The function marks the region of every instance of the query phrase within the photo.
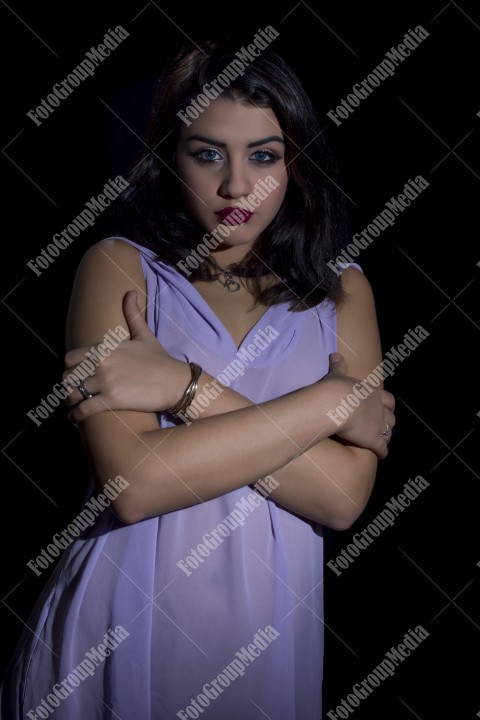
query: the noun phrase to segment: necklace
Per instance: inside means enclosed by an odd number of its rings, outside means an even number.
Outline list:
[[[240,283],[234,279],[231,271],[221,268],[216,262],[210,254],[210,259],[214,264],[219,272],[217,272],[217,278],[219,281],[225,288],[229,292],[236,292],[240,290]],[[223,276],[223,279],[220,277]]]

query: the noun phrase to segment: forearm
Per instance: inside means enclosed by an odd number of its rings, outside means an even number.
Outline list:
[[[378,461],[374,453],[366,449],[343,445],[330,437],[323,440],[273,474],[278,485],[269,496],[288,510],[307,518],[338,530],[347,529],[362,513],[373,489]]]
[[[338,396],[338,388],[329,383],[321,382],[260,405],[256,405],[206,418],[199,422],[172,428],[136,430],[133,422],[135,413],[102,413],[85,421],[83,431],[100,481],[105,482],[110,477],[120,474],[128,479],[130,487],[117,498],[115,510],[126,522],[133,522],[208,500],[252,483],[278,470],[321,439],[329,437],[335,432],[335,423],[326,415]]]
[[[276,471],[271,473],[278,485],[270,494],[271,498],[287,509],[311,520],[339,529],[347,528],[363,511],[373,488],[377,466],[375,454],[367,450],[344,445],[331,438],[323,439]],[[203,411],[197,421],[201,419],[251,406],[254,404],[245,397],[226,387],[218,396],[212,399],[206,407],[196,402],[195,409]],[[214,378],[203,372],[199,384],[199,393],[208,398],[216,386],[211,384]]]

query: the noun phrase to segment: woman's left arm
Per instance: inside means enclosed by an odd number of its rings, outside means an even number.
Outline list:
[[[372,491],[376,475],[378,459],[372,451],[351,445],[345,445],[333,438],[328,438],[321,441],[283,468],[275,473],[275,478],[279,485],[271,494],[272,499],[295,513],[338,530],[347,529],[363,512]],[[338,349],[343,357],[341,372],[347,375],[365,379],[382,360],[381,348],[373,296],[369,282],[361,272],[354,268],[349,268],[342,275],[342,283],[345,293],[345,300],[337,312],[337,327]],[[389,422],[390,429],[395,422]],[[380,433],[386,428],[378,428]]]

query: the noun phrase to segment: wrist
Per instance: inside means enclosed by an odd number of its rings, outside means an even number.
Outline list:
[[[320,392],[322,399],[321,403],[324,409],[324,413],[332,428],[333,435],[348,424],[352,410],[345,406],[346,400],[351,390],[351,385],[345,377],[335,377],[327,376],[318,383]]]
[[[168,391],[167,391],[164,410],[174,407],[179,401],[184,393],[186,388],[191,380],[191,371],[189,363],[172,358],[167,377]]]

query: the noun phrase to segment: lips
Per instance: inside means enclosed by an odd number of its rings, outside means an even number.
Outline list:
[[[238,207],[227,207],[216,212],[217,215],[223,223],[230,225],[237,225],[247,223],[253,214],[253,213]]]

